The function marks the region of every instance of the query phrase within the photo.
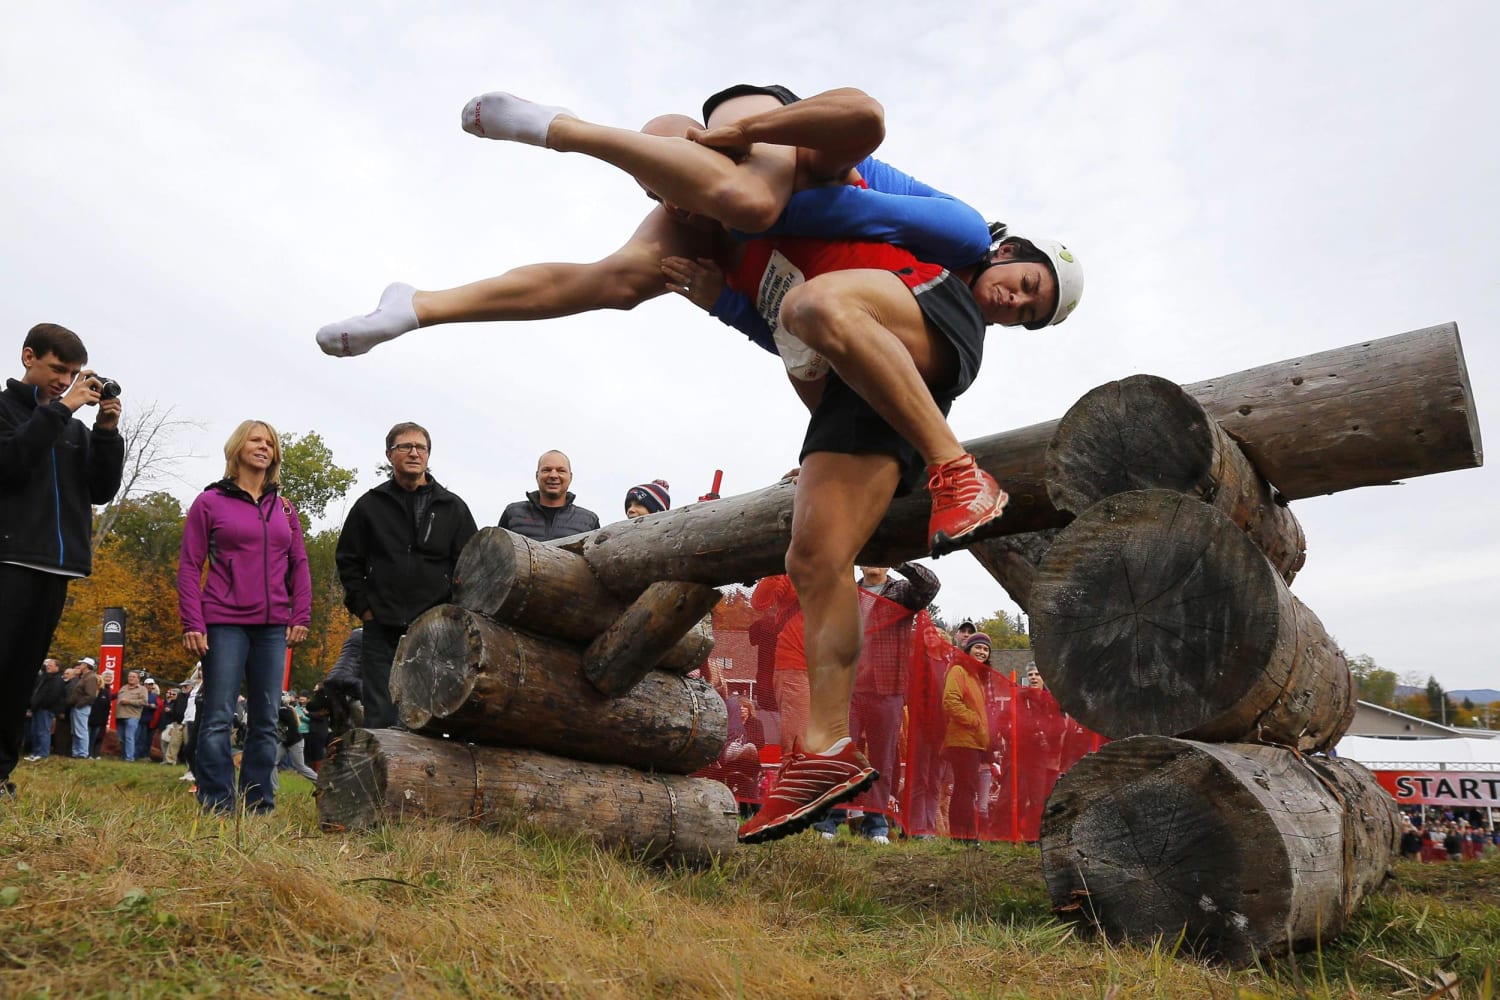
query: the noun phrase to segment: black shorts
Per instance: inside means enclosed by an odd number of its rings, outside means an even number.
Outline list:
[[[708,98],[703,105],[703,121],[706,125],[713,112],[725,102],[734,98],[759,94],[775,97],[785,106],[801,99],[788,89],[779,85],[760,86],[745,84],[738,84],[716,93]]]
[[[799,459],[818,451],[846,454],[887,454],[896,458],[902,470],[895,496],[905,496],[924,480],[925,467],[921,454],[835,373],[829,373],[821,400],[811,415]],[[955,398],[971,385],[981,365],[985,323],[968,288],[948,270],[942,274],[912,291],[928,323],[953,346],[958,362],[953,376],[945,385],[930,387],[935,402],[946,417]]]

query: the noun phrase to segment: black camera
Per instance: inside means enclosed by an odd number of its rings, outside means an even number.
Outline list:
[[[98,392],[101,400],[109,400],[118,398],[122,392],[122,388],[118,382],[95,373],[91,378],[98,386]]]

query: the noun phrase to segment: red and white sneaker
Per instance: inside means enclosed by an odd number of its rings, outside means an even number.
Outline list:
[[[767,795],[763,807],[740,828],[739,840],[744,843],[762,843],[782,838],[805,829],[821,818],[832,806],[850,799],[871,786],[880,775],[847,738],[839,752],[827,755],[809,753],[798,747],[783,764],[775,784]]]
[[[932,510],[929,525],[929,540],[932,557],[938,557],[958,548],[961,540],[983,525],[1000,517],[1009,498],[993,477],[979,467],[973,455],[967,453],[959,458],[928,468],[929,477],[928,489],[932,498]]]

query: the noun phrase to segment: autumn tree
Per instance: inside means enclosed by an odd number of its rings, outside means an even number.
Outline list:
[[[120,487],[115,496],[95,520],[93,542],[95,552],[115,529],[118,519],[142,492],[177,478],[175,470],[182,460],[197,457],[192,450],[179,444],[179,436],[188,429],[202,430],[199,422],[178,418],[174,407],[153,400],[126,406],[122,415],[120,431],[125,447],[124,468]]]
[[[1009,616],[1003,611],[997,611],[993,615],[975,623],[978,630],[989,636],[992,641],[992,649],[1029,649],[1031,645],[1029,636],[1025,631],[1021,615]]]
[[[303,528],[312,585],[312,613],[307,640],[293,652],[292,683],[293,689],[310,689],[330,668],[355,621],[343,606],[343,590],[338,578],[334,556],[340,529],[330,528],[312,534],[309,529],[311,520],[322,517],[330,506],[345,497],[355,482],[356,469],[337,466],[333,454],[317,432],[282,434],[282,492],[296,505]]]
[[[1350,659],[1349,664],[1352,673],[1359,685],[1359,697],[1363,700],[1387,707],[1395,707],[1396,701],[1397,675],[1392,671],[1379,668],[1373,658],[1367,654],[1361,654]]]

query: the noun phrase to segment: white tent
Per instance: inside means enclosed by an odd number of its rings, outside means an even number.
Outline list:
[[[1431,739],[1398,739],[1352,736],[1345,736],[1335,748],[1338,756],[1354,760],[1373,770],[1409,770],[1500,771],[1500,739],[1482,739],[1466,737]]]

